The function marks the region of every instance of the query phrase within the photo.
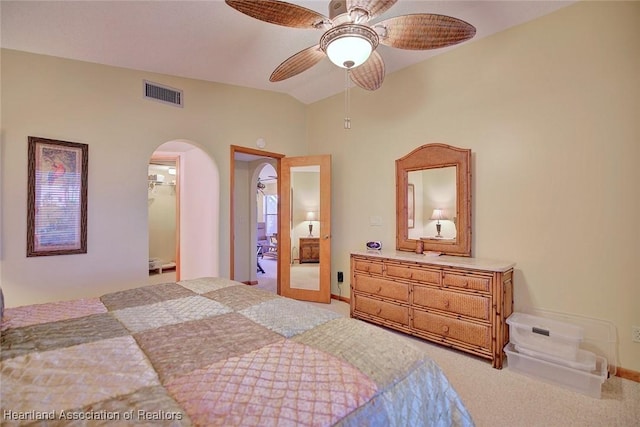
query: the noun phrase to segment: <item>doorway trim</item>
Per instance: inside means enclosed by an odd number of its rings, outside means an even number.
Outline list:
[[[273,152],[233,145],[230,148],[230,257],[229,276],[233,281],[236,273],[234,272],[235,266],[235,202],[234,198],[235,188],[235,161],[243,159],[236,159],[237,156],[246,157],[246,161],[256,160],[262,158],[276,159],[276,173],[280,176],[281,164],[281,160],[285,155]],[[280,293],[280,273],[278,268],[277,279],[277,283],[278,293]],[[280,211],[281,207],[280,202],[278,202],[278,230],[280,227]]]

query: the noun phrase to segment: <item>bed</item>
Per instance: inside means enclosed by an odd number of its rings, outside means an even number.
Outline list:
[[[131,289],[90,298],[5,309],[2,322],[1,343],[1,415],[2,425],[101,425],[298,426],[461,426],[474,425],[471,416],[437,365],[400,335],[311,304],[289,299],[223,278],[202,278]]]

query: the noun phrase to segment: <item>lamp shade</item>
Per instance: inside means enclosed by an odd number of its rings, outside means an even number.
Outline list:
[[[306,217],[307,220],[309,221],[313,221],[317,219],[316,213],[313,211],[308,211]]]
[[[430,218],[432,220],[446,220],[448,219],[444,210],[442,209],[434,209],[432,214]]]

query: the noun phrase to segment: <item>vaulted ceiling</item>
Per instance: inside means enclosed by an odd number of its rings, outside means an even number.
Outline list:
[[[256,20],[234,10],[221,0],[207,1],[4,1],[0,2],[1,26],[1,46],[5,48],[128,68],[286,93],[306,104],[317,101],[342,91],[345,83],[344,70],[332,65],[327,58],[307,71],[281,82],[271,83],[268,78],[278,65],[293,54],[318,43],[322,31],[286,28]],[[433,13],[453,16],[474,25],[478,32],[469,43],[516,25],[529,21],[572,3],[574,1],[428,1],[400,0],[372,23],[395,16],[413,13]],[[457,46],[429,51],[408,51],[380,45],[377,50],[385,61],[387,75]],[[328,0],[300,1],[290,1],[328,16]]]

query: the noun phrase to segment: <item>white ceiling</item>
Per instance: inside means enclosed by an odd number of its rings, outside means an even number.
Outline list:
[[[311,69],[282,82],[272,83],[268,80],[271,73],[280,63],[295,53],[318,43],[322,31],[280,27],[248,17],[227,6],[222,0],[198,1],[12,1],[2,0],[0,4],[1,24],[1,47],[6,48],[140,70],[287,93],[304,103],[311,103],[340,92],[344,87],[344,71],[334,66],[326,59]],[[574,1],[487,1],[481,0],[459,1],[435,1],[399,0],[397,4],[372,22],[410,13],[434,13],[452,16],[468,22],[476,27],[478,33],[469,43],[508,28],[531,20],[565,6]],[[386,64],[387,75],[446,50],[426,51],[407,51],[380,45],[378,49]],[[328,16],[328,0],[298,1],[290,1]]]

